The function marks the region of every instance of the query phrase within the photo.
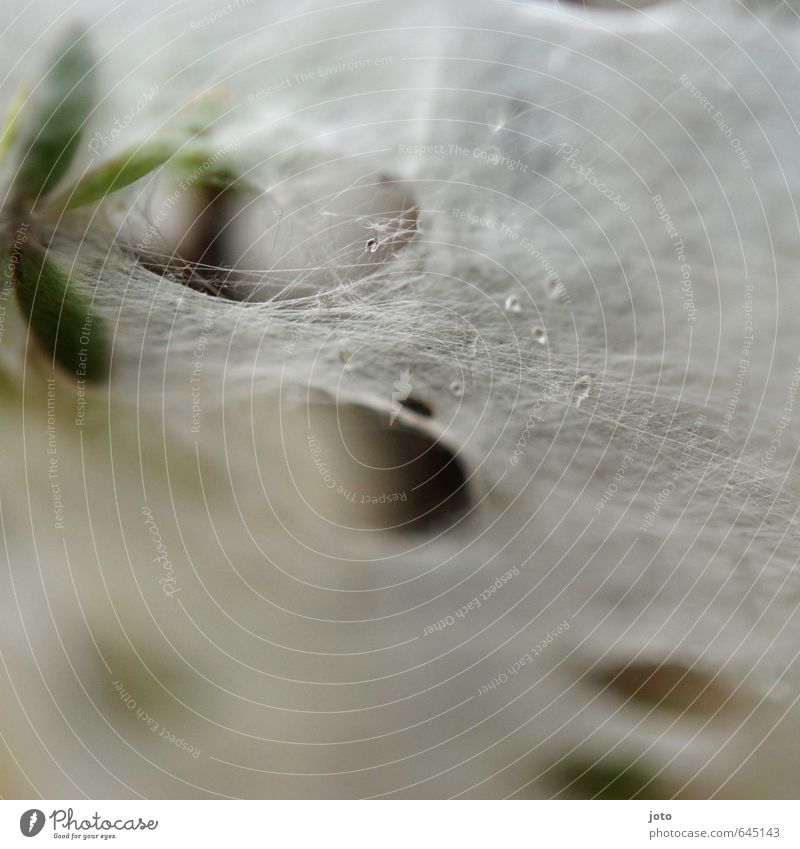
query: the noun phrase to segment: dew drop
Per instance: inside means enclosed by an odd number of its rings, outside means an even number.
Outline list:
[[[544,328],[540,326],[536,326],[533,330],[533,337],[534,341],[541,345],[547,345],[547,336]]]
[[[587,375],[582,375],[576,382],[574,386],[574,395],[576,406],[579,408],[583,402],[589,397],[592,387],[592,379]]]
[[[506,299],[505,304],[505,308],[507,312],[518,314],[522,312],[522,302],[518,295],[509,295]]]
[[[563,288],[561,282],[556,278],[552,277],[548,279],[546,286],[547,293],[550,298],[555,300],[562,296]]]
[[[450,384],[450,390],[454,396],[459,398],[463,396],[464,389],[462,383],[455,381]]]
[[[486,111],[486,121],[489,127],[493,132],[497,132],[505,128],[510,123],[512,123],[530,109],[525,102],[515,99],[492,106]]]
[[[374,253],[378,250],[379,244],[379,240],[373,237],[369,239],[366,243],[366,251],[369,253]]]
[[[497,132],[504,128],[506,123],[506,110],[501,106],[495,106],[486,111],[486,120],[488,125],[493,132]]]

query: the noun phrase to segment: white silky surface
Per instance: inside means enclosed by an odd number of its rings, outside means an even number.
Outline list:
[[[85,138],[121,120],[153,85],[159,92],[106,149],[147,138],[160,119],[211,85],[228,90],[230,109],[213,142],[263,192],[241,216],[242,265],[266,269],[247,304],[209,297],[145,270],[125,251],[171,190],[168,174],[142,180],[99,206],[50,222],[50,254],[87,291],[114,338],[110,387],[93,389],[81,427],[73,385],[59,376],[55,390],[55,449],[65,527],[55,527],[47,401],[49,363],[25,349],[25,327],[10,297],[2,334],[0,649],[0,792],[9,797],[398,797],[582,795],[562,774],[569,764],[635,764],[657,795],[792,798],[800,791],[798,720],[798,368],[800,23],[791,4],[658,3],[637,12],[525,2],[412,2],[214,4],[28,4],[3,32],[3,104],[41,62],[61,19],[82,19],[91,29],[105,96]],[[373,438],[347,419],[348,404],[375,409],[389,432],[393,387],[406,369],[413,395],[434,409],[430,421],[405,410],[399,416],[454,451],[467,475],[471,505],[465,520],[417,533],[347,527],[355,513],[310,460],[309,433],[358,481],[362,472],[337,441],[340,423],[351,451]],[[731,699],[724,709],[682,714],[620,695],[600,679],[630,663],[676,664],[704,676]],[[386,184],[420,210],[412,238],[393,243]],[[570,625],[504,683],[480,693],[564,622]],[[462,618],[455,614],[512,568],[519,572]],[[362,246],[391,233],[371,263]],[[148,508],[165,550],[158,550],[142,509]],[[93,160],[85,144],[75,174]],[[372,504],[357,513],[370,526]]]

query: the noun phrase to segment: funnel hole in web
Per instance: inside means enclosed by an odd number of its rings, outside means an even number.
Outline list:
[[[287,180],[280,190],[262,192],[231,175],[193,185],[189,190],[155,198],[158,228],[148,228],[134,251],[140,264],[152,272],[205,294],[246,302],[302,298],[335,286],[356,282],[377,273],[416,237],[420,210],[406,186],[386,175],[358,180],[353,185],[340,186],[343,174],[318,173],[309,184]]]
[[[393,419],[391,409],[380,410],[357,404],[336,404],[332,402],[312,405],[309,409],[309,432],[307,438],[308,473],[302,477],[311,484],[306,499],[322,516],[345,527],[362,530],[379,530],[397,533],[420,532],[430,533],[452,528],[465,518],[473,503],[472,490],[464,460],[445,438],[426,428],[414,426],[409,416]]]

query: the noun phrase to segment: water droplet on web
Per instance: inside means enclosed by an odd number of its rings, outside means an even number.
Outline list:
[[[587,375],[582,375],[576,382],[574,386],[574,395],[576,406],[579,408],[583,402],[589,397],[592,387],[592,379]]]
[[[562,295],[563,287],[561,283],[558,279],[552,277],[547,280],[546,289],[548,296],[552,299],[557,299]]]
[[[518,314],[522,312],[522,303],[520,297],[516,295],[510,295],[506,298],[505,305],[506,311]]]
[[[503,100],[499,103],[492,106],[486,111],[486,121],[490,129],[494,132],[504,129],[508,125],[515,121],[530,109],[526,103],[515,98],[510,100]]]
[[[535,326],[533,330],[533,337],[534,341],[541,345],[545,345],[547,342],[547,337],[546,332],[543,327],[539,326]]]
[[[493,107],[488,110],[486,116],[487,124],[494,133],[504,128],[506,123],[506,115],[505,110],[501,107]]]
[[[379,240],[373,237],[369,239],[366,243],[366,251],[369,253],[374,253],[378,250],[379,244]]]
[[[462,383],[455,381],[450,384],[450,390],[454,396],[459,398],[463,396],[464,389]]]

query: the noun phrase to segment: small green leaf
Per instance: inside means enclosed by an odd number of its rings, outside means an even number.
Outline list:
[[[65,189],[49,206],[68,210],[94,202],[137,181],[174,158],[180,168],[186,170],[190,167],[206,166],[214,151],[209,151],[208,146],[196,140],[205,135],[210,126],[221,116],[229,98],[225,89],[214,88],[193,99],[160,129],[152,140],[127,148],[108,161],[102,164],[85,175],[72,186]]]
[[[83,127],[94,105],[93,89],[91,78],[94,61],[84,30],[71,28],[66,34],[43,80],[22,106],[17,121],[24,123],[24,132],[20,133],[19,155],[21,160],[15,180],[13,193],[16,199],[35,199],[51,190],[65,173],[75,154]]]
[[[627,763],[608,760],[601,760],[590,764],[571,763],[564,772],[564,780],[570,795],[585,799],[606,799],[619,800],[636,798],[641,799],[651,799],[668,798],[668,790],[647,771],[641,767]]]
[[[230,103],[230,92],[223,86],[216,86],[197,95],[184,106],[168,123],[180,136],[203,136],[225,113],[226,108]]]
[[[20,88],[14,96],[7,110],[4,121],[2,130],[0,133],[0,156],[4,156],[12,146],[18,134],[20,125],[20,117],[25,102],[30,94],[26,88]]]
[[[43,250],[28,243],[17,252],[16,276],[17,280],[16,293],[23,311],[28,318],[30,329],[46,352],[67,372],[90,381],[104,379],[108,374],[110,358],[104,325],[92,312],[88,299],[77,291],[66,275],[47,259]]]
[[[152,142],[124,151],[85,175],[73,186],[63,191],[54,203],[65,211],[100,200],[112,193],[142,178],[168,161],[175,153],[176,147],[167,143]]]

